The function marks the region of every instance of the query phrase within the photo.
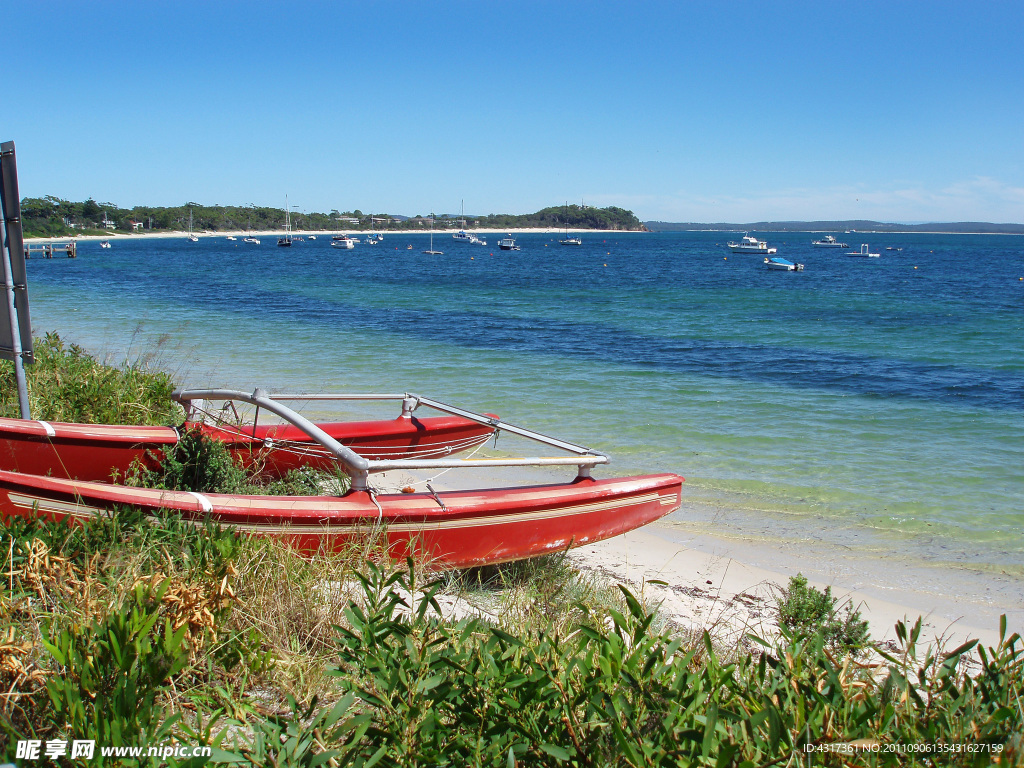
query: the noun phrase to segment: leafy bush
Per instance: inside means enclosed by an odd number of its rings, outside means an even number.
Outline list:
[[[172,449],[166,451],[155,469],[137,464],[130,474],[129,483],[151,488],[170,490],[184,490],[203,493],[243,493],[248,485],[248,478],[244,470],[234,459],[223,442],[207,436],[198,426],[184,431]]]
[[[25,366],[30,408],[34,418],[62,422],[161,425],[175,425],[183,419],[183,411],[170,397],[175,383],[168,373],[148,370],[142,363],[126,363],[119,367],[108,366],[97,361],[76,344],[67,345],[57,334],[50,332],[41,340],[34,340],[35,363]],[[20,414],[13,363],[0,360],[0,416],[18,418]]]
[[[920,627],[896,626],[904,651],[884,666],[837,662],[819,633],[803,637],[785,636],[775,645],[757,639],[765,651],[724,662],[706,633],[698,646],[685,648],[682,640],[651,629],[654,617],[623,587],[627,611],[608,610],[606,621],[588,622],[567,635],[505,631],[473,618],[450,624],[437,620],[436,583],[419,589],[412,571],[390,573],[371,567],[361,579],[363,594],[346,609],[347,626],[338,628],[341,665],[336,672],[342,690],[359,696],[370,708],[372,722],[366,729],[358,759],[382,765],[529,765],[533,766],[764,765],[800,762],[815,749],[814,765],[856,764],[986,764],[997,754],[1012,766],[1021,756],[1024,648],[1018,635],[1006,636],[1004,619],[998,646],[982,654],[982,670],[973,677],[960,670],[973,641],[945,654],[917,648]],[[865,751],[871,744],[933,745],[932,755]],[[351,756],[356,729],[349,729],[339,745]],[[983,745],[975,751],[943,749],[964,744]],[[826,745],[861,745],[829,752]]]
[[[78,739],[92,739],[105,746],[145,745],[162,741],[171,733],[177,717],[168,717],[156,700],[162,687],[189,663],[189,655],[182,642],[188,627],[184,625],[174,632],[169,621],[160,622],[161,599],[170,582],[166,579],[153,593],[140,584],[128,604],[87,626],[75,624],[61,628],[53,627],[45,646],[59,666],[58,673],[50,677],[46,686],[52,706],[53,724],[66,734]]]
[[[223,442],[206,434],[198,426],[184,431],[176,444],[161,456],[150,456],[152,467],[140,463],[134,466],[126,479],[126,484],[168,490],[185,490],[202,493],[246,494],[251,495],[317,495],[330,492],[340,495],[346,491],[350,480],[340,472],[335,475],[306,467],[291,470],[282,478],[263,478],[256,467],[250,474],[234,457]]]
[[[807,579],[800,573],[790,579],[788,587],[777,600],[777,606],[780,624],[790,631],[802,636],[821,633],[829,650],[852,652],[865,647],[869,640],[868,622],[862,619],[859,610],[854,610],[851,604],[847,602],[844,613],[837,606],[837,599],[831,595],[831,587],[826,587],[824,593],[809,585]]]

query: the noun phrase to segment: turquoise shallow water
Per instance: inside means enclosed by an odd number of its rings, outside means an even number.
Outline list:
[[[463,244],[435,234],[439,257],[422,255],[427,236],[389,234],[383,244],[344,251],[329,248],[329,237],[277,249],[267,237],[259,248],[219,238],[116,241],[109,251],[84,242],[79,258],[29,261],[30,294],[35,332],[54,330],[103,357],[155,355],[189,385],[317,391],[416,391],[611,452],[615,474],[669,470],[685,475],[688,504],[677,515],[695,527],[757,538],[808,536],[916,561],[1024,576],[1024,280],[1024,237],[865,234],[880,259],[855,259],[809,246],[814,234],[766,236],[781,256],[807,264],[801,273],[768,272],[758,256],[730,254],[724,244],[736,233],[585,234],[582,248],[559,247],[556,234],[520,236],[520,253]],[[857,249],[861,234],[840,236]]]

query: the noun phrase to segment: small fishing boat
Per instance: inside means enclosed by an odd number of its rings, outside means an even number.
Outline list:
[[[331,246],[336,248],[351,249],[355,248],[356,240],[345,233],[341,235],[332,236],[331,242]]]
[[[540,442],[572,454],[558,457],[498,459],[368,459],[337,442],[290,409],[260,393],[211,390],[177,393],[179,399],[239,399],[269,410],[306,432],[310,439],[324,448],[352,479],[351,489],[342,496],[251,496],[129,487],[115,484],[0,470],[0,516],[45,517],[82,522],[128,504],[152,515],[172,510],[195,522],[210,520],[249,533],[274,537],[307,554],[341,550],[354,542],[377,541],[396,559],[415,554],[430,559],[435,567],[459,568],[517,560],[565,550],[608,538],[647,524],[681,507],[682,476],[667,474],[597,480],[589,476],[592,467],[610,460],[602,453],[411,394],[397,396],[483,425]],[[517,487],[435,492],[428,484],[426,492],[377,493],[367,484],[369,474],[396,469],[514,466],[578,466],[577,476],[570,482]]]
[[[769,270],[790,271],[803,271],[804,265],[800,263],[796,263],[782,258],[774,257],[768,257],[763,261]]]
[[[732,253],[755,253],[769,255],[776,253],[778,249],[769,247],[766,241],[759,240],[755,237],[745,234],[739,243],[731,242],[726,243]]]
[[[812,246],[819,248],[844,248],[849,247],[848,244],[837,241],[835,237],[831,235],[825,235],[824,237],[818,240],[812,241]]]
[[[506,238],[499,239],[498,243],[500,250],[513,251],[517,251],[521,250],[510,233]]]
[[[870,253],[868,244],[861,244],[860,252],[848,252],[844,255],[851,257],[876,258],[880,257],[880,253]]]

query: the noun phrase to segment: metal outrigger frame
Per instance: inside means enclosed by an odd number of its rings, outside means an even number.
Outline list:
[[[257,387],[251,394],[235,390],[219,389],[174,391],[172,397],[191,411],[201,410],[203,401],[242,401],[271,412],[298,428],[333,455],[352,479],[352,490],[367,491],[368,475],[398,469],[415,469],[524,466],[578,466],[578,478],[589,477],[593,465],[610,463],[610,457],[605,453],[504,422],[498,418],[473,412],[412,393],[392,394],[271,394]],[[470,420],[556,448],[576,455],[570,456],[487,459],[367,459],[328,435],[315,424],[280,401],[309,401],[313,400],[345,400],[402,401],[402,417],[411,418],[412,412],[422,406]]]

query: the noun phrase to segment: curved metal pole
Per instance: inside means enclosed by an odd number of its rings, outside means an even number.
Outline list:
[[[179,402],[184,403],[199,399],[208,400],[240,400],[268,410],[302,430],[336,457],[344,466],[352,478],[352,490],[365,490],[370,462],[342,444],[326,433],[315,424],[291,409],[267,397],[264,390],[257,388],[252,394],[231,390],[177,390],[172,393],[172,398]]]

